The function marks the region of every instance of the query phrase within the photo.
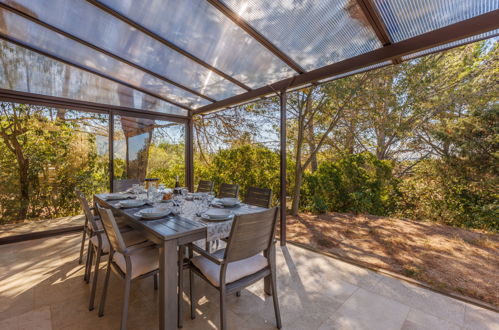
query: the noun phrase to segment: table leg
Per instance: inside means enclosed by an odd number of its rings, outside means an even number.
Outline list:
[[[164,330],[172,330],[177,329],[177,247],[177,242],[174,240],[163,241],[163,245],[160,247],[159,252],[160,293],[159,308],[159,329]]]
[[[272,288],[271,282],[272,280],[270,275],[264,278],[264,292],[268,295],[272,295],[272,293],[271,286]],[[276,267],[276,257],[275,244],[272,244],[272,246],[269,252],[270,252],[270,257],[269,255],[272,264],[273,262],[274,267]]]

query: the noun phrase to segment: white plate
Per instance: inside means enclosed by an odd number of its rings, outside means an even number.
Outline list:
[[[169,208],[163,209],[165,208],[148,208],[140,211],[135,214],[145,219],[155,219],[164,217],[170,214],[171,210]]]
[[[219,199],[219,201],[223,206],[232,207],[237,205],[241,202],[236,198],[223,198]]]
[[[224,209],[211,209],[207,211],[202,215],[212,220],[224,220],[228,219],[233,216],[233,213],[231,211]]]
[[[146,202],[142,200],[124,200],[118,203],[121,208],[132,208],[139,207],[145,205]]]
[[[124,194],[115,193],[111,193],[109,194],[105,194],[104,197],[107,200],[123,200],[128,198],[128,195]]]
[[[233,219],[234,215],[235,214],[230,214],[223,218],[217,219],[212,218],[207,215],[205,214],[207,213],[204,213],[200,215],[203,220],[210,221],[224,221]]]

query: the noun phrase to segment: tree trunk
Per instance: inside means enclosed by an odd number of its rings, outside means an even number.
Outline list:
[[[298,133],[296,145],[295,164],[295,180],[293,197],[292,204],[292,215],[297,216],[299,210],[300,192],[302,181],[303,170],[302,165],[302,153],[304,130],[304,117],[302,114],[302,110],[300,110],[297,117],[298,119]]]
[[[314,128],[313,119],[310,119],[309,125],[308,128],[308,141],[310,153],[314,153],[310,156],[311,158],[311,163],[310,161],[311,167],[311,171],[314,172],[317,170],[318,166],[317,157],[316,153],[312,152],[316,149],[316,145],[314,139]]]
[[[30,201],[29,188],[29,162],[28,160],[17,158],[19,168],[18,169],[19,174],[20,194],[20,206],[18,216],[18,220],[23,220],[27,218],[27,215]]]
[[[295,167],[295,178],[293,194],[292,209],[292,215],[297,216],[299,211],[300,193],[302,182],[303,174],[301,168],[301,166],[297,163]]]

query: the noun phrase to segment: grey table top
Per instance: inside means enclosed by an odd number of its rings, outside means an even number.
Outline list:
[[[129,208],[123,209],[118,207],[119,200],[106,200],[105,194],[96,194],[95,197],[97,201],[113,209],[116,214],[124,216],[136,226],[140,227],[162,240],[174,239],[193,234],[201,234],[201,236],[209,241],[227,237],[229,236],[232,224],[232,220],[220,221],[207,221],[197,216],[193,202],[186,201],[181,214],[176,216],[174,215],[169,215],[163,218],[152,220],[145,220],[135,215],[139,211],[143,209],[152,207],[151,204],[136,208]],[[261,212],[267,209],[242,203],[237,207],[229,209],[236,215]]]

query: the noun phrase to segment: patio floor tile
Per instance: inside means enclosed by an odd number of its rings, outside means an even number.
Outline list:
[[[415,286],[290,244],[286,247],[277,249],[278,293],[284,329],[405,329],[498,329],[499,314],[470,305]],[[119,324],[123,294],[123,282],[115,276],[111,277],[104,318],[98,318],[97,311],[104,274],[105,257],[102,262],[97,289],[96,310],[88,312],[90,286],[83,281],[83,265],[78,265],[80,234],[72,234],[0,246],[0,267],[7,271],[0,276],[0,330],[19,329],[115,329]],[[242,291],[241,297],[232,296],[228,298],[228,324],[230,329],[275,329],[275,316],[271,297],[265,295],[262,281]],[[155,329],[158,324],[158,292],[154,290],[152,278],[133,283],[130,302],[128,329]],[[191,320],[189,314],[188,297],[184,296],[184,329],[217,329],[219,325],[219,303],[217,291],[201,280],[195,277],[196,320]]]

